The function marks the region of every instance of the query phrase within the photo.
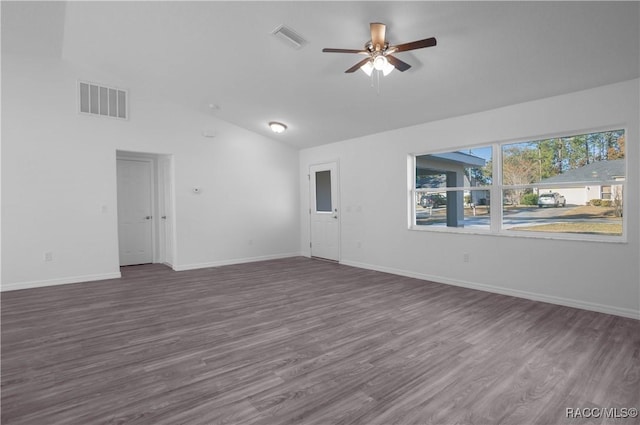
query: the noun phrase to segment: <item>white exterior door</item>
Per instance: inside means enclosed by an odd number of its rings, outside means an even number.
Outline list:
[[[153,263],[152,192],[152,162],[143,160],[117,159],[118,220],[119,254],[120,266],[139,264]]]
[[[340,220],[338,202],[337,162],[310,166],[310,192],[311,204],[310,208],[311,234],[311,256],[335,261],[339,261],[339,240],[340,236],[339,229]]]

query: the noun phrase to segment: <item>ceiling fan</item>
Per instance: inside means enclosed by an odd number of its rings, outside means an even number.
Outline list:
[[[403,73],[412,66],[392,55],[392,54],[411,50],[435,46],[437,42],[434,37],[393,46],[388,43],[385,39],[386,25],[381,23],[370,23],[371,40],[366,43],[363,50],[351,49],[325,48],[321,51],[335,53],[351,53],[368,55],[367,57],[345,71],[345,73],[353,73],[359,68],[369,75],[375,70],[382,71],[385,76],[396,68]]]

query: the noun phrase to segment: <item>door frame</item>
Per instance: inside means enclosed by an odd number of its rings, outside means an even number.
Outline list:
[[[116,158],[115,165],[117,169],[117,160],[125,160],[147,162],[151,163],[151,198],[152,224],[151,228],[152,240],[152,262],[165,264],[172,268],[176,258],[175,241],[175,220],[174,167],[173,155],[116,150]],[[169,161],[168,173],[161,172],[160,168],[165,160]],[[119,222],[117,218],[115,231],[118,241],[116,248],[119,257],[119,239],[118,230]],[[162,214],[167,216],[167,222],[164,231],[162,231]],[[171,231],[166,231],[167,225]],[[167,262],[168,257],[172,262]],[[119,189],[116,183],[116,191]],[[159,204],[164,201],[164,205]],[[164,243],[161,248],[160,243]]]
[[[308,187],[308,195],[309,239],[309,256],[315,258],[322,259],[322,257],[313,257],[313,222],[311,217],[314,204],[314,198],[315,190],[312,186],[312,180],[311,178],[312,168],[319,167],[321,172],[324,166],[327,170],[331,170],[330,166],[334,166],[335,170],[335,178],[337,213],[337,262],[341,262],[341,250],[342,246],[341,239],[341,226],[342,222],[341,217],[342,211],[341,207],[340,182],[340,164],[338,159],[334,160],[332,160],[309,164],[307,169]]]

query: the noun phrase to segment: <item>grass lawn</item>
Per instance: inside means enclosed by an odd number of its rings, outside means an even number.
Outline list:
[[[541,232],[572,233],[610,235],[617,236],[622,234],[622,224],[620,218],[616,216],[614,207],[600,207],[588,205],[589,206],[579,206],[571,209],[562,214],[562,218],[576,220],[571,222],[553,223],[510,228],[512,230],[535,231]],[[590,222],[590,219],[606,219],[611,222]]]
[[[546,232],[565,233],[597,234],[602,235],[612,235],[616,236],[622,234],[622,223],[600,223],[578,222],[568,222],[566,223],[555,223],[521,227],[514,227],[509,230]]]
[[[588,206],[579,206],[571,209],[564,213],[562,217],[573,218],[620,218],[616,216],[615,207],[603,207],[587,205]]]

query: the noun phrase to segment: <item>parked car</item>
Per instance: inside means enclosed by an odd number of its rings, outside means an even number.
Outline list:
[[[557,207],[563,207],[566,205],[566,201],[565,197],[556,192],[551,193],[544,193],[539,195],[538,200],[538,207],[550,206]]]

